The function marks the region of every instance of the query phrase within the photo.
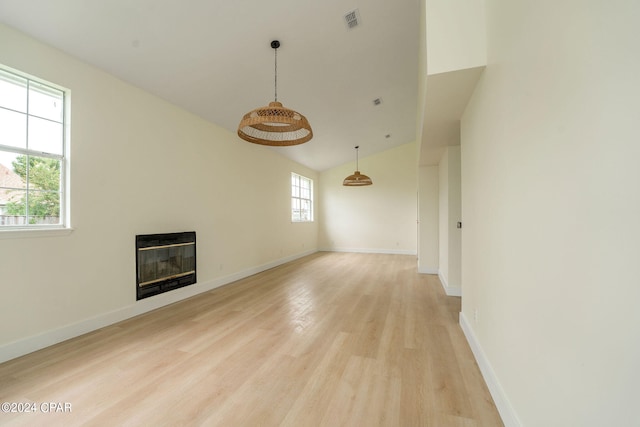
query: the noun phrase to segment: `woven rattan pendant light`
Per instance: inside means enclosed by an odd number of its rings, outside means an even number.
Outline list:
[[[372,185],[372,179],[366,175],[360,173],[358,165],[358,152],[359,146],[356,146],[356,170],[353,175],[351,175],[344,179],[343,184],[345,186],[361,186]]]
[[[244,115],[238,127],[238,136],[248,142],[271,146],[288,146],[301,144],[307,142],[314,136],[309,123],[303,115],[295,111],[285,108],[277,99],[277,50],[280,46],[279,40],[273,40],[271,46],[275,52],[275,100],[267,106],[255,109]]]

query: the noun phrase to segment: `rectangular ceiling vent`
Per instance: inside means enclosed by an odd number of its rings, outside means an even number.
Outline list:
[[[346,24],[348,29],[352,29],[360,25],[361,21],[359,12],[358,8],[354,10],[349,12],[344,16]]]

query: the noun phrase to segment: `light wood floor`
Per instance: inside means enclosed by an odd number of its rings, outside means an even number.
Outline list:
[[[446,297],[436,276],[418,275],[415,256],[341,253],[318,253],[212,291],[0,365],[0,402],[35,402],[40,412],[23,414],[0,413],[0,425],[61,426],[321,426],[502,426],[500,418],[459,326],[460,298]],[[71,413],[41,413],[42,402],[71,403]]]

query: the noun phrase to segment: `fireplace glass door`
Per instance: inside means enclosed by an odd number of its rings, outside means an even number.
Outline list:
[[[195,232],[187,232],[185,233],[178,233],[136,236],[137,262],[137,294],[139,299],[169,290],[195,283],[196,269],[196,251]]]

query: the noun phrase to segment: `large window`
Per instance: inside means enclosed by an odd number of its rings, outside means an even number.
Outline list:
[[[28,77],[0,66],[0,229],[25,228],[58,228],[66,226],[65,216],[66,158],[65,123],[65,91],[51,84]]]
[[[291,177],[292,194],[291,201],[291,217],[293,222],[308,222],[313,221],[313,181],[310,179],[292,172]]]

